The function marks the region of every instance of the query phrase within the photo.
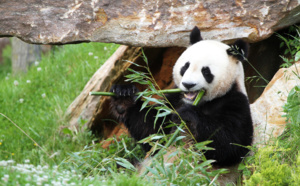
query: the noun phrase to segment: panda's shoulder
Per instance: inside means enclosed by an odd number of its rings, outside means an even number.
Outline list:
[[[247,96],[233,87],[231,90],[224,95],[208,102],[203,106],[203,109],[206,114],[213,115],[220,115],[218,116],[225,115],[230,115],[228,114],[232,113],[235,115],[239,113],[242,113],[249,112],[249,104]]]

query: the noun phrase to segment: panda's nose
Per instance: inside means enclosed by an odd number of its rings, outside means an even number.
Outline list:
[[[197,84],[193,83],[186,83],[184,82],[182,83],[185,88],[190,89],[192,88]]]

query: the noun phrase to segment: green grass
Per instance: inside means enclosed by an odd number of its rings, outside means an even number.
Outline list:
[[[9,60],[10,48],[6,48],[4,54],[6,60],[3,66],[0,66],[0,113],[8,117],[12,122],[0,115],[0,160],[6,160],[13,159],[14,161],[22,163],[25,159],[29,159],[34,165],[43,164],[58,164],[67,156],[66,152],[78,151],[93,140],[90,133],[86,132],[70,138],[64,136],[59,133],[59,127],[68,124],[64,117],[66,109],[81,91],[89,79],[98,68],[108,59],[118,46],[113,44],[92,43],[88,44],[68,45],[61,47],[56,47],[55,51],[43,57],[39,64],[33,64],[30,68],[27,74],[11,75],[10,61]],[[26,134],[26,135],[18,128],[19,126]],[[34,141],[30,140],[29,135]]]

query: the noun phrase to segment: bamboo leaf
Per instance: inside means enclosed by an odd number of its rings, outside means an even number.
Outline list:
[[[176,137],[177,138],[173,141],[175,142],[180,140],[186,138],[186,136],[180,136]]]
[[[159,104],[163,104],[163,102],[162,101],[155,98],[149,97],[142,97],[145,98],[149,103],[149,101]]]
[[[116,161],[116,163],[122,166],[127,169],[131,170],[132,171],[136,171],[136,169],[130,162],[123,158],[114,158]]]
[[[164,110],[163,111],[164,112],[160,112],[160,113],[155,116],[157,117],[164,117],[172,113],[170,112],[172,111]],[[159,110],[161,111],[163,110]]]
[[[163,138],[165,136],[158,135],[157,136],[153,136],[151,139],[151,140],[155,140]]]

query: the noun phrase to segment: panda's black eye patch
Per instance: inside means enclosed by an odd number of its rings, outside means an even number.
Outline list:
[[[213,80],[214,76],[211,72],[209,67],[203,67],[201,71],[205,79],[208,83],[211,83]]]
[[[190,63],[188,62],[187,61],[183,67],[182,67],[180,71],[180,75],[183,76],[186,71],[189,67]]]

